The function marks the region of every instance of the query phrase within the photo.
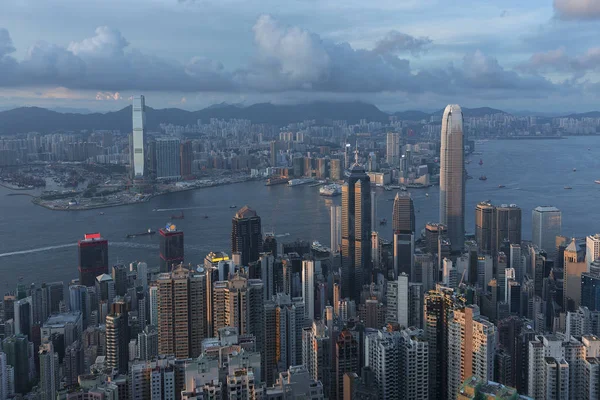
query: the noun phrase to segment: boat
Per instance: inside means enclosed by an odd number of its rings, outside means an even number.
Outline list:
[[[429,193],[425,193],[425,196],[428,197],[429,197]]]
[[[505,185],[498,185],[498,188],[505,188]]]
[[[483,165],[483,160],[481,159],[480,158],[479,165]]]
[[[565,186],[564,189],[566,190],[570,190],[573,188],[570,186]]]
[[[327,247],[323,245],[319,242],[317,241],[313,241],[313,242],[311,245],[311,249],[316,252],[319,253],[327,254],[330,253],[331,250]]]
[[[310,183],[314,182],[314,179],[310,178],[301,178],[297,179],[292,179],[288,181],[288,185],[291,186],[296,186]]]
[[[238,207],[235,205],[231,205],[230,204],[229,208],[233,209]]]
[[[486,179],[488,178],[484,175],[483,175],[479,177],[479,180],[484,181],[488,180]]]
[[[177,214],[171,216],[171,219],[180,220],[180,219],[184,219],[185,217],[183,211],[180,211],[182,212],[178,215],[175,215]]]
[[[100,212],[99,215],[104,215],[105,213],[104,212]]]
[[[145,236],[154,235],[156,232],[150,229],[149,229],[145,232],[131,234],[127,234],[126,237],[127,238],[133,238],[141,236]]]
[[[288,179],[280,176],[281,177],[273,177],[266,180],[265,186],[269,186],[287,183],[288,181]]]
[[[600,184],[600,180],[595,180],[596,185],[597,184]]]
[[[208,219],[210,217],[208,215],[204,215],[203,217],[204,219]]]
[[[573,168],[573,172],[576,172],[578,170],[575,168]]]
[[[319,190],[319,194],[323,196],[333,197],[334,196],[340,195],[342,190],[342,186],[338,184],[329,184],[331,185],[326,185],[320,188]]]

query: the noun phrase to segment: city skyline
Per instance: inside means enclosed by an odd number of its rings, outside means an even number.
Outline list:
[[[20,20],[23,10],[17,1],[8,0],[0,18],[0,67],[5,79],[0,82],[0,105],[39,105],[103,110],[116,109],[139,91],[158,91],[163,107],[198,108],[223,101],[248,104],[267,101],[294,103],[310,100],[362,100],[374,103],[386,109],[430,108],[432,103],[486,104],[497,107],[535,108],[541,110],[592,110],[596,104],[593,92],[598,83],[596,70],[599,9],[595,2],[584,0],[538,0],[525,3],[513,1],[491,4],[469,1],[460,10],[443,7],[441,0],[361,3],[345,4],[341,13],[334,2],[323,3],[317,11],[304,1],[292,1],[284,11],[276,3],[228,1],[225,6],[210,2],[160,0],[152,3],[114,2],[110,8],[99,2],[80,4],[71,0],[59,0],[56,8],[68,10],[63,17],[66,22],[76,12],[77,24],[62,23],[59,28],[46,22],[51,11],[41,3],[31,8],[26,21]],[[214,23],[196,24],[203,17],[208,21],[229,20],[227,33]],[[292,43],[303,50],[292,54],[286,52],[284,43]],[[440,28],[446,20],[462,21],[451,28]],[[143,27],[150,21],[159,28],[148,32]],[[177,35],[177,28],[186,27],[187,36]],[[209,37],[218,37],[220,45],[215,47]],[[144,9],[145,20],[140,21],[139,8]],[[374,76],[362,67],[377,71]],[[577,40],[568,40],[576,32]],[[112,12],[120,13],[117,21]]]

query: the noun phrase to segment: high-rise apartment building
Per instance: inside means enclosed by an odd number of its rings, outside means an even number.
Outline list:
[[[332,356],[331,341],[328,328],[323,321],[313,321],[311,326],[303,329],[302,348],[302,365],[305,365],[313,381],[321,381],[327,398],[332,390],[331,377],[331,366]]]
[[[335,350],[333,371],[335,375],[334,390],[334,394],[333,399],[340,400],[344,399],[344,375],[347,373],[358,373],[360,369],[359,358],[359,344],[358,342],[350,330],[344,329],[337,337],[335,341]]]
[[[532,213],[532,243],[537,246],[539,250],[544,250],[548,256],[549,259],[554,259],[556,254],[556,237],[561,235],[561,212],[558,208],[551,206],[537,206]]]
[[[58,355],[54,350],[52,343],[46,342],[41,345],[38,353],[39,361],[40,380],[41,398],[43,400],[54,400],[56,397],[56,393],[59,388],[59,364]]]
[[[79,284],[86,286],[95,286],[95,278],[99,275],[108,273],[108,241],[102,238],[99,233],[84,234],[84,239],[78,241],[78,258]]]
[[[399,168],[401,147],[400,140],[400,133],[396,132],[387,132],[386,153],[386,163],[393,168]]]
[[[371,232],[372,228],[371,213],[370,180],[363,166],[358,164],[358,150],[355,163],[349,170],[350,174],[342,188],[342,296],[357,299],[363,284],[371,281]]]
[[[180,140],[175,138],[158,138],[155,143],[156,161],[156,179],[179,179],[181,176],[180,166],[181,168],[180,149]]]
[[[443,113],[441,133],[440,168],[440,222],[447,226],[447,234],[452,244],[454,250],[461,250],[464,245],[465,226],[464,222],[465,206],[465,184],[464,161],[463,120],[462,109],[457,105],[448,105]]]
[[[132,112],[133,131],[131,136],[130,145],[130,162],[131,174],[133,179],[142,179],[145,175],[145,127],[146,123],[145,106],[145,99],[143,95],[133,97]]]
[[[178,230],[175,224],[169,223],[163,228],[159,229],[160,241],[160,271],[163,273],[169,273],[174,267],[176,265],[183,263],[184,259],[184,235],[183,231]]]
[[[494,356],[496,348],[496,326],[480,316],[479,307],[474,304],[466,307],[454,310],[448,324],[448,356],[447,360],[448,368],[448,399],[456,399],[460,385],[468,378],[475,376],[485,381],[493,381],[494,365]]]
[[[178,358],[198,357],[201,353],[201,341],[207,336],[206,327],[206,274],[202,266],[195,271],[179,266],[172,273],[160,273],[157,278],[158,294],[158,330],[159,354],[174,355]]]
[[[262,237],[261,219],[254,210],[245,205],[236,213],[232,220],[231,246],[232,254],[240,253],[241,257],[241,266],[246,266],[250,263],[258,260],[262,251],[263,242]]]
[[[127,373],[128,361],[128,354],[129,332],[127,304],[123,298],[118,298],[111,306],[111,310],[110,314],[106,316],[106,366],[117,369],[121,373]]]
[[[269,301],[264,304],[264,342],[262,354],[265,373],[265,381],[269,387],[273,383],[278,371],[284,370],[291,366],[300,365],[302,361],[302,350],[304,319],[304,303],[302,298],[293,298],[283,293],[279,293]]]

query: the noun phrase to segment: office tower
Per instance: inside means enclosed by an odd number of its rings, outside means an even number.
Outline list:
[[[125,265],[121,264],[117,264],[112,267],[111,273],[112,279],[114,282],[115,291],[115,295],[122,296],[126,295],[128,282],[127,281],[127,269]]]
[[[115,283],[111,276],[107,274],[102,274],[96,277],[96,293],[97,299],[99,304],[106,304],[109,306],[112,302],[115,296]]]
[[[463,125],[463,115],[461,109],[458,105],[448,105],[443,114],[441,134],[440,167],[440,222],[447,226],[447,234],[453,246],[453,250],[460,251],[464,245],[465,226],[464,222],[465,206],[465,185],[464,162]]]
[[[263,285],[263,301],[269,301],[276,292],[277,283],[275,281],[275,257],[270,254],[263,253],[260,257],[259,261],[261,268],[260,267],[261,274],[261,278]]]
[[[502,243],[506,240],[512,244],[521,244],[521,209],[514,204],[495,206],[488,201],[477,203],[475,219],[476,237],[479,253],[494,255],[501,250]]]
[[[201,341],[207,337],[206,326],[206,273],[201,266],[195,271],[180,266],[170,273],[160,273],[157,279],[158,293],[158,328],[159,354],[174,355],[178,358],[198,357],[201,353]]]
[[[429,344],[429,386],[430,399],[446,399],[448,392],[448,385],[447,381],[448,377],[448,337],[449,323],[452,318],[454,309],[463,306],[464,300],[454,294],[453,290],[439,286],[434,290],[430,291],[425,295],[424,306],[424,328],[427,340]]]
[[[459,283],[457,269],[451,259],[445,258],[442,261],[442,281],[444,285],[450,288],[457,288]]]
[[[387,284],[387,308],[386,323],[398,323],[400,326],[405,328],[409,326],[409,279],[407,274],[400,274],[396,281],[389,281]]]
[[[108,241],[102,238],[99,233],[84,234],[84,239],[78,241],[78,258],[79,284],[86,286],[94,286],[96,277],[101,274],[108,273]]]
[[[282,370],[294,365],[299,365],[302,361],[302,342],[304,323],[304,304],[301,298],[290,298],[290,296],[282,293],[279,293],[269,301],[264,304],[264,340],[263,363],[265,371],[265,379],[267,385],[271,385],[273,381],[277,370]]]
[[[277,141],[274,140],[270,142],[270,163],[271,167],[276,167],[278,164],[278,160],[279,146]]]
[[[59,369],[58,354],[55,353],[51,343],[46,342],[41,345],[38,354],[39,359],[40,381],[39,385],[42,393],[41,400],[52,400],[56,398],[56,393],[59,388]]]
[[[495,235],[495,208],[490,202],[481,202],[476,205],[475,216],[475,236],[477,243],[479,253],[495,255],[494,251],[493,251],[496,240]]]
[[[532,213],[532,242],[540,250],[544,250],[547,254],[549,259],[554,259],[556,253],[555,242],[556,236],[560,236],[561,232],[561,212],[558,208],[551,206],[537,206]]]
[[[378,271],[380,268],[381,258],[381,254],[380,237],[377,231],[372,231],[371,236],[371,246],[372,266],[373,270]]]
[[[588,268],[588,272],[592,263],[600,258],[600,232],[594,235],[590,235],[586,237],[586,261]]]
[[[363,167],[358,164],[358,151],[356,151],[356,161],[349,170],[350,174],[342,188],[342,296],[356,299],[361,290],[363,283],[371,283],[371,236],[372,226],[371,215],[370,180]]]
[[[449,321],[448,328],[448,399],[455,399],[460,385],[468,378],[475,376],[485,381],[493,380],[496,329],[495,325],[480,316],[479,307],[474,304],[463,308],[455,309]]]
[[[32,322],[33,314],[32,310],[31,297],[27,297],[22,299],[21,299],[14,302],[14,318],[15,334],[20,335],[18,334],[25,335],[32,342]]]
[[[396,169],[399,165],[400,159],[400,151],[401,147],[400,140],[400,133],[394,132],[387,132],[386,153],[386,161],[389,166]]]
[[[334,181],[338,181],[342,179],[343,174],[342,173],[342,163],[340,159],[331,158],[330,163],[330,179]],[[293,171],[296,171],[295,167]]]
[[[160,271],[163,273],[167,273],[171,271],[175,265],[183,263],[184,259],[184,235],[183,231],[177,230],[176,225],[169,222],[164,228],[159,229],[160,239]]]
[[[180,166],[181,168],[180,151],[180,143],[179,139],[173,138],[158,138],[155,145],[156,159],[156,179],[179,179],[181,175]]]
[[[592,311],[600,311],[600,275],[589,273],[581,273],[581,306],[584,306],[588,308]]]
[[[305,317],[309,320],[314,320],[315,316],[315,274],[321,270],[321,261],[309,260],[302,260],[302,296],[304,304]]]
[[[266,253],[270,253],[273,257],[277,257],[278,253],[277,242],[276,238],[273,233],[265,233],[265,236],[263,244],[263,252]]]
[[[495,251],[501,251],[502,243],[506,240],[512,244],[521,244],[521,228],[522,212],[521,208],[514,204],[503,204],[497,207],[496,206],[495,235],[496,240],[495,247]]]
[[[398,192],[394,200],[393,207],[393,232],[411,233],[415,233],[415,218],[414,205],[410,193],[406,192]]]
[[[310,375],[313,380],[322,382],[326,397],[329,397],[332,389],[331,378],[331,366],[332,354],[330,334],[328,329],[323,321],[313,321],[311,326],[303,329],[302,350],[302,365],[305,365]]]
[[[521,248],[520,244],[512,244],[511,242],[510,248],[510,252],[509,257],[510,261],[509,264],[515,271],[515,279],[518,283],[522,283],[525,275],[525,266],[523,261],[523,257],[521,252]]]
[[[371,218],[370,216],[373,231],[377,230],[376,229],[376,224],[378,220],[377,215],[377,195],[375,191],[371,191],[370,196],[371,210]]]
[[[14,388],[16,393],[27,393],[29,385],[30,368],[29,357],[29,347],[30,343],[25,335],[17,335],[5,338],[2,343],[2,347],[3,351],[6,355],[6,363],[12,367],[14,374]]]
[[[41,287],[36,287],[32,286],[30,290],[31,299],[32,315],[32,326],[41,325],[48,317],[50,313],[50,295],[48,286],[44,283],[42,283]]]
[[[572,239],[571,243],[567,247],[564,252],[563,277],[563,309],[566,311],[571,311],[577,309],[581,303],[582,278],[582,274],[587,272],[587,264],[584,258],[582,251],[578,248],[576,240]],[[573,302],[573,306],[569,307],[569,302]]]
[[[438,252],[438,245],[439,237],[447,235],[447,228],[443,224],[435,223],[426,223],[425,231],[426,229],[426,236],[425,240],[426,244],[426,249],[428,253],[433,254]]]
[[[88,291],[88,287],[81,285],[69,285],[69,292],[70,308],[71,312],[80,311],[82,318],[82,328],[86,329],[90,321],[91,309],[90,297]]]
[[[250,263],[258,260],[262,251],[262,238],[261,219],[254,210],[245,205],[236,213],[232,220],[231,246],[232,254],[241,253],[241,266],[246,266]]]
[[[138,333],[137,350],[138,356],[141,360],[150,361],[154,359],[159,356],[158,347],[158,333],[157,329],[153,326],[147,326],[142,332]]]
[[[344,375],[347,373],[358,373],[360,369],[359,358],[359,343],[349,329],[345,329],[340,332],[335,341],[334,369],[335,379],[334,394],[333,399],[342,400],[344,392]]]
[[[341,206],[332,205],[330,208],[330,238],[331,246],[330,246],[332,253],[337,253],[340,251],[341,243],[341,219],[342,213]]]
[[[7,359],[6,354],[0,351],[0,400],[7,400],[9,395],[12,395],[12,390],[10,393],[8,388],[14,386],[14,382],[9,382],[9,367],[7,363]]]
[[[115,302],[111,304],[111,309],[110,313],[106,318],[106,366],[117,369],[121,373],[127,373],[128,359],[128,353],[129,333],[127,304],[123,298],[118,298]]]
[[[414,281],[414,233],[404,233],[396,231],[393,237],[393,258],[394,276],[399,276],[402,274],[408,275],[410,281]]]
[[[189,178],[192,174],[192,169],[193,155],[192,142],[188,140],[180,143],[180,173],[183,178]]]
[[[130,162],[131,174],[133,179],[142,179],[145,175],[145,157],[144,153],[145,143],[145,126],[146,122],[145,109],[145,99],[143,95],[133,97],[132,114],[133,126],[132,139],[130,142]]]
[[[78,340],[66,347],[63,363],[64,365],[64,378],[67,386],[71,387],[78,384],[78,376],[84,373],[85,369],[84,360],[84,355],[81,341]]]

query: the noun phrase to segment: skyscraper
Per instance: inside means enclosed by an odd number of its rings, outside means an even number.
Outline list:
[[[302,296],[304,303],[305,317],[309,320],[313,320],[315,317],[315,276],[318,270],[321,270],[321,261],[309,260],[302,260]]]
[[[160,273],[157,280],[158,286],[158,328],[159,354],[174,355],[178,358],[198,357],[201,353],[201,341],[207,337],[206,326],[206,276],[204,268],[200,267],[195,271],[187,269],[180,265],[170,273]]]
[[[386,153],[386,160],[387,164],[396,169],[399,165],[400,155],[400,134],[396,132],[387,132]]]
[[[39,359],[40,381],[40,386],[42,394],[41,400],[52,400],[56,398],[56,393],[59,388],[59,369],[58,354],[54,351],[52,343],[46,342],[41,345],[38,353]]]
[[[231,246],[232,250],[232,254],[241,253],[241,262],[242,266],[246,266],[250,263],[258,260],[262,251],[262,238],[261,219],[254,210],[245,205],[236,213],[232,220]]]
[[[188,140],[181,143],[180,146],[180,173],[183,178],[186,178],[192,175],[192,169],[193,155],[192,142]]]
[[[491,203],[487,202],[481,202],[476,205],[475,214],[475,236],[477,243],[479,253],[494,255],[493,246],[496,240],[494,235],[495,233],[495,208]]]
[[[332,358],[331,345],[331,341],[329,335],[329,330],[323,321],[313,321],[311,327],[307,327],[303,329],[302,357],[302,364],[306,366],[309,373],[313,380],[322,382],[327,398],[332,388],[331,383],[331,362]]]
[[[130,142],[130,166],[133,179],[140,179],[144,177],[145,173],[145,157],[144,153],[145,139],[145,126],[146,122],[145,109],[145,99],[143,95],[133,97],[132,114],[133,126],[132,139]]]
[[[415,233],[415,218],[414,205],[410,193],[406,192],[398,192],[394,200],[393,207],[393,232],[411,233]]]
[[[330,242],[331,240],[330,248],[333,253],[338,253],[340,249],[341,245],[341,206],[332,205],[330,208]]]
[[[128,353],[129,333],[127,304],[123,298],[118,298],[111,306],[110,314],[106,316],[106,364],[108,367],[115,368],[121,373],[126,373],[128,365]]]
[[[592,263],[600,258],[600,232],[594,235],[590,235],[586,237],[586,260],[588,272]]]
[[[159,230],[160,238],[160,272],[170,272],[174,265],[182,264],[184,260],[184,235],[182,231],[177,230],[176,225],[169,223],[164,227]]]
[[[79,284],[86,286],[95,286],[95,278],[99,275],[108,273],[108,241],[102,238],[99,233],[84,234],[84,239],[78,241],[78,258]]]
[[[349,170],[350,174],[342,188],[342,296],[357,299],[363,284],[371,281],[371,234],[372,226],[371,215],[370,180],[363,166],[358,164],[358,151],[356,151],[356,161]]]
[[[503,242],[506,240],[512,244],[521,244],[522,209],[515,204],[502,204],[496,208],[496,220],[495,224],[496,234],[495,232],[496,239],[495,250],[500,251]]]
[[[465,202],[464,146],[463,139],[463,115],[459,105],[448,105],[443,114],[441,134],[440,167],[440,222],[447,226],[447,234],[455,250],[461,250],[464,245],[465,226],[464,224]]]
[[[180,140],[175,138],[160,138],[156,140],[156,145],[155,149],[156,153],[156,179],[178,179],[181,175],[180,166],[181,168],[180,149]]]
[[[334,399],[341,400],[344,398],[344,375],[347,373],[358,373],[360,368],[359,361],[359,343],[348,329],[344,329],[337,337],[335,341],[335,354],[333,370],[335,374],[335,387],[334,385],[335,394]]]
[[[532,241],[540,250],[544,250],[548,256],[549,259],[554,259],[556,252],[556,236],[561,235],[561,212],[558,208],[551,206],[537,206],[532,213]]]

